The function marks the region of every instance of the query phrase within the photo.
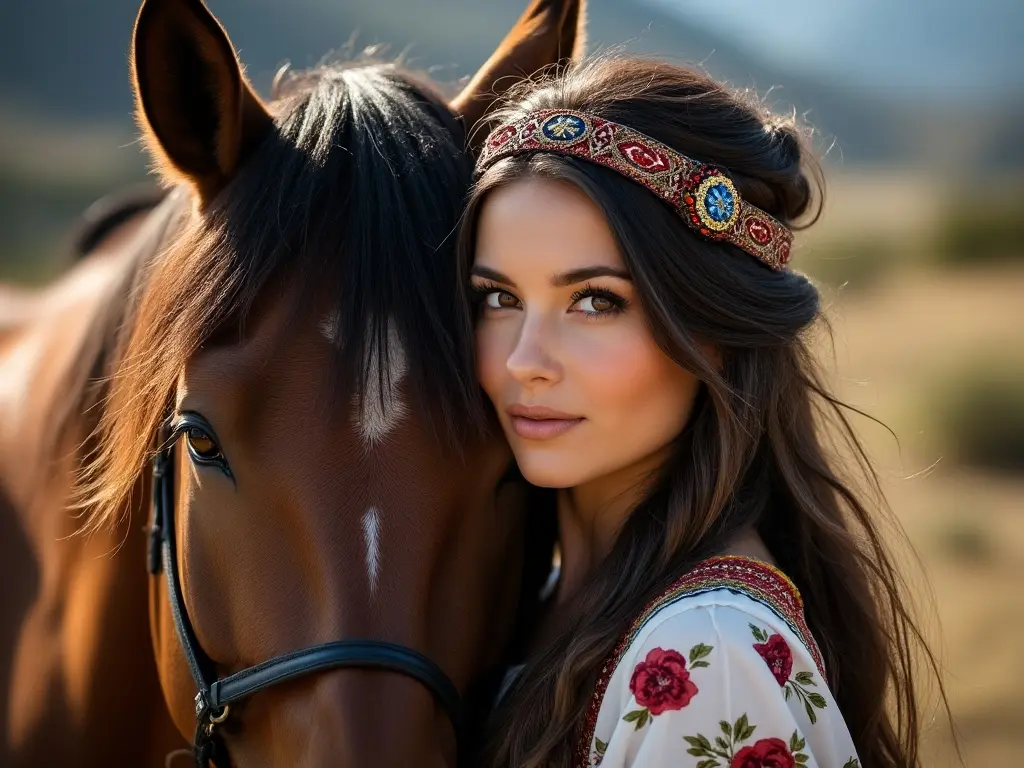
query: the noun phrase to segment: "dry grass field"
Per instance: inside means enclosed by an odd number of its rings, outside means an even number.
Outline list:
[[[821,281],[835,342],[820,347],[840,396],[890,427],[895,435],[861,417],[854,421],[882,477],[887,498],[919,559],[907,556],[907,566],[915,584],[913,600],[944,670],[944,676],[966,766],[1021,766],[1019,734],[1024,731],[1024,473],[980,467],[964,456],[959,436],[943,429],[944,414],[959,406],[949,382],[976,377],[1013,377],[1011,386],[1024,390],[1024,257],[1024,245],[1016,257],[968,266],[937,265],[926,259],[930,234],[940,217],[941,197],[924,180],[837,178],[821,224],[806,234],[797,264],[812,276],[833,266],[816,261],[832,253],[827,244],[865,236],[907,246],[884,249],[898,258],[858,286],[858,270],[845,287]],[[927,692],[934,719],[926,738],[926,766],[958,765],[945,717],[932,690]],[[1016,415],[996,403],[979,430],[996,434],[1004,417],[1019,425],[1024,394],[1015,400]],[[892,216],[901,207],[906,218]],[[900,203],[912,199],[909,211]]]

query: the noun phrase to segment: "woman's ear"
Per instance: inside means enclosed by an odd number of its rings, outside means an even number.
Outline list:
[[[163,175],[174,182],[188,182],[197,192],[202,203],[208,203],[229,182],[243,162],[273,128],[272,118],[249,84],[226,32],[201,0],[144,0],[137,16],[132,44],[131,63],[137,116],[148,148]]]

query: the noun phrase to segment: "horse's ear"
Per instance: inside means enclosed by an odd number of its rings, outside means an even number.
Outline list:
[[[484,117],[497,100],[513,84],[550,65],[567,63],[583,57],[585,42],[585,0],[532,0],[530,5],[493,54],[474,76],[466,87],[450,104],[455,113],[461,115],[477,149],[483,138],[472,131],[473,126]]]
[[[135,23],[131,59],[137,117],[161,172],[173,180],[189,182],[197,191],[203,204],[210,201],[233,176],[241,164],[272,127],[272,118],[246,79],[229,38],[202,0],[144,0]]]

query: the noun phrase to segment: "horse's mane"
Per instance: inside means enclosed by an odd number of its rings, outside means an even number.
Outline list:
[[[102,211],[102,215],[83,217],[84,224],[72,248],[74,259],[86,258],[97,242],[133,215],[152,209],[137,233],[126,246],[130,251],[120,265],[120,271],[105,289],[104,300],[97,303],[97,312],[85,321],[88,325],[74,357],[63,375],[62,384],[58,389],[62,396],[51,408],[45,443],[45,455],[59,458],[71,440],[87,439],[85,443],[73,444],[72,450],[86,457],[95,447],[92,443],[117,360],[122,328],[132,315],[133,290],[141,280],[146,265],[157,256],[181,216],[187,197],[180,192],[161,191],[158,201],[151,190],[139,188],[130,189],[126,195],[116,194],[102,200],[100,208],[91,208],[92,212]]]
[[[441,97],[414,76],[393,64],[327,65],[277,78],[272,106],[276,129],[246,162],[234,180],[201,213],[189,212],[179,233],[143,271],[134,293],[138,300],[124,324],[123,354],[106,394],[97,434],[97,452],[85,466],[79,502],[92,510],[91,527],[117,521],[153,447],[153,440],[178,376],[188,359],[204,344],[245,332],[246,317],[270,291],[291,297],[294,320],[327,297],[333,305],[336,345],[330,373],[342,398],[365,390],[371,376],[387,376],[387,370],[372,361],[386,359],[389,335],[398,334],[413,374],[407,381],[411,397],[437,418],[444,434],[453,435],[483,412],[471,365],[471,339],[458,337],[459,302],[464,300],[456,272],[452,236],[472,174],[472,159],[465,150],[463,130]]]

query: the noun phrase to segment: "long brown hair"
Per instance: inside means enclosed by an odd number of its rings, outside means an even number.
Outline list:
[[[541,153],[502,160],[482,173],[469,202],[460,242],[463,277],[472,263],[476,221],[484,200],[492,190],[526,176],[542,176],[576,186],[603,210],[638,289],[652,333],[667,355],[703,380],[702,394],[658,481],[627,518],[612,550],[573,600],[565,629],[529,663],[495,716],[489,764],[511,768],[569,765],[599,669],[640,607],[700,559],[722,551],[739,530],[753,526],[803,594],[809,626],[822,647],[831,688],[865,766],[918,766],[921,717],[915,700],[914,673],[919,649],[934,672],[937,666],[907,608],[907,590],[886,544],[888,514],[877,478],[847,418],[848,409],[830,394],[817,367],[808,336],[823,322],[816,286],[796,271],[774,272],[732,245],[701,240],[671,208],[646,189],[608,169],[566,156]],[[632,127],[693,158],[724,167],[745,199],[792,225],[816,220],[824,190],[822,173],[809,148],[808,134],[791,118],[777,118],[752,96],[725,87],[697,70],[643,59],[602,57],[524,89],[495,119],[511,121],[535,109],[576,109]],[[702,356],[697,340],[712,342],[722,356],[720,366]],[[840,455],[853,458],[861,483],[842,477]]]

